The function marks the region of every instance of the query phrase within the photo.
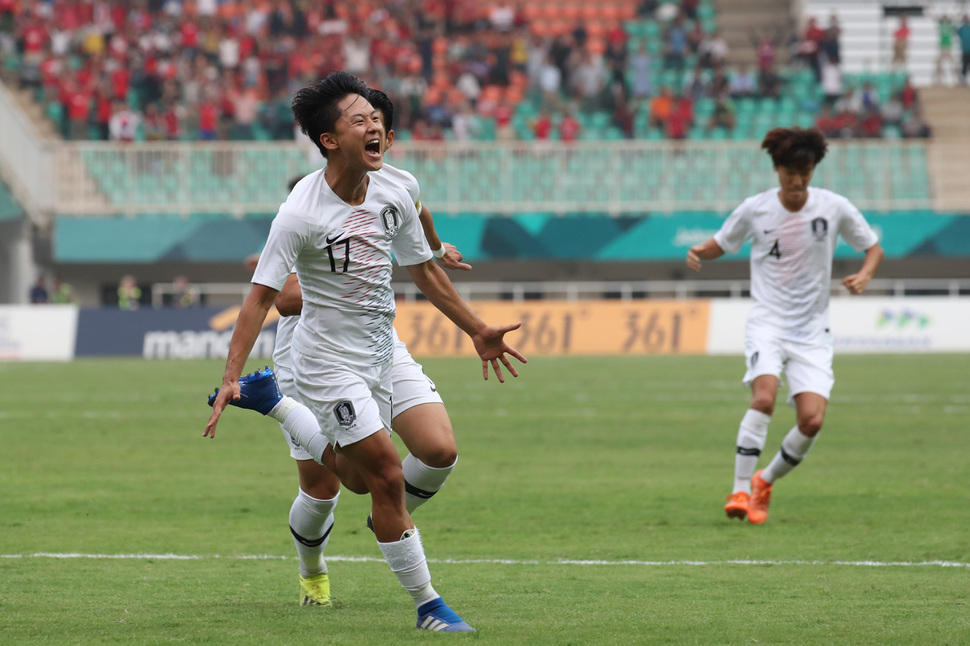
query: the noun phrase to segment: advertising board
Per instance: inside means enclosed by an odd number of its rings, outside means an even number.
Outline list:
[[[25,306],[0,306],[0,361],[66,361],[73,358],[75,334],[78,320],[78,311],[76,307],[67,305],[29,305]]]

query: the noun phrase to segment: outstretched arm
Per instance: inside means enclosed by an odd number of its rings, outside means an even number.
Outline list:
[[[436,231],[433,220],[432,214],[426,206],[422,203],[419,219],[426,238],[432,250],[444,249],[444,255],[439,260],[441,264],[447,268],[452,269],[471,270],[472,267],[468,264],[462,262],[463,256],[455,246],[441,241]]]
[[[847,276],[842,280],[842,284],[846,287],[851,294],[857,295],[862,293],[875,273],[884,257],[884,251],[880,244],[878,243],[866,250],[863,264],[858,273]]]
[[[523,363],[527,362],[526,358],[504,341],[504,335],[520,327],[521,323],[502,326],[490,326],[479,318],[457,292],[444,272],[432,259],[421,264],[406,266],[412,279],[429,301],[471,337],[477,352],[482,360],[483,376],[487,381],[489,362],[501,383],[504,383],[504,376],[498,363],[499,359],[515,378],[518,374],[506,355],[511,355]]]
[[[694,246],[689,249],[686,260],[688,267],[698,273],[701,268],[701,261],[714,260],[724,255],[724,251],[712,237],[704,242]]]
[[[213,404],[213,408],[203,436],[214,437],[217,423],[222,412],[231,400],[238,400],[240,396],[239,377],[260,332],[268,311],[273,304],[278,292],[270,287],[258,284],[254,284],[242,307],[231,338],[222,386]]]

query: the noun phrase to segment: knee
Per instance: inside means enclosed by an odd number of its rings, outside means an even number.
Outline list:
[[[812,437],[816,436],[822,427],[824,419],[824,413],[815,413],[799,417],[798,422],[798,427],[800,432],[808,437]]]
[[[328,500],[338,496],[340,489],[340,483],[338,479],[334,477],[333,479],[319,480],[313,482],[305,486],[301,484],[301,488],[309,495],[314,498],[320,500]],[[360,493],[349,487],[354,493]]]
[[[423,463],[430,467],[438,469],[444,469],[453,466],[456,462],[458,456],[456,444],[451,444],[432,447],[425,455],[417,456]]]
[[[769,416],[773,415],[774,411],[775,402],[774,398],[763,395],[755,395],[752,400],[750,407],[751,408]]]

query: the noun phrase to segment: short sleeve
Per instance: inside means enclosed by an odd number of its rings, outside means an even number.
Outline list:
[[[281,290],[296,263],[296,259],[307,240],[308,232],[306,223],[295,213],[289,210],[285,203],[273,220],[266,244],[261,254],[251,282],[267,286],[273,289]]]
[[[736,253],[740,250],[751,235],[751,202],[749,198],[736,208],[727,218],[720,229],[714,236],[714,240],[725,253],[732,254]]]
[[[405,179],[404,184],[411,200],[415,205],[417,211],[419,214],[421,210],[420,193],[420,185],[416,178],[411,173],[404,172]]]
[[[397,263],[401,266],[417,265],[426,262],[433,257],[419,221],[416,205],[410,201],[406,201],[402,215],[402,225],[392,240],[391,246]]]
[[[850,246],[857,251],[867,250],[879,242],[878,237],[859,210],[848,200],[842,198],[840,206],[839,234]]]

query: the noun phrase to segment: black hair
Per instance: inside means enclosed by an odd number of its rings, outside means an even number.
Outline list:
[[[392,102],[388,96],[383,91],[373,88],[368,88],[366,96],[368,102],[381,113],[383,120],[386,132],[390,132],[393,128],[394,112],[394,107]]]
[[[288,183],[288,191],[292,192],[296,185],[300,181],[306,176],[304,175],[297,175],[290,179]]]
[[[818,128],[808,128],[794,127],[790,128],[775,128],[767,133],[761,145],[769,154],[775,167],[802,168],[812,168],[823,160],[827,150],[827,143],[824,136]]]
[[[368,91],[366,85],[359,79],[344,71],[334,71],[325,78],[299,90],[292,101],[293,116],[303,132],[310,138],[320,151],[324,158],[328,158],[328,150],[320,143],[320,137],[323,133],[334,132],[336,123],[341,114],[337,104],[350,94],[358,94],[366,98]]]

